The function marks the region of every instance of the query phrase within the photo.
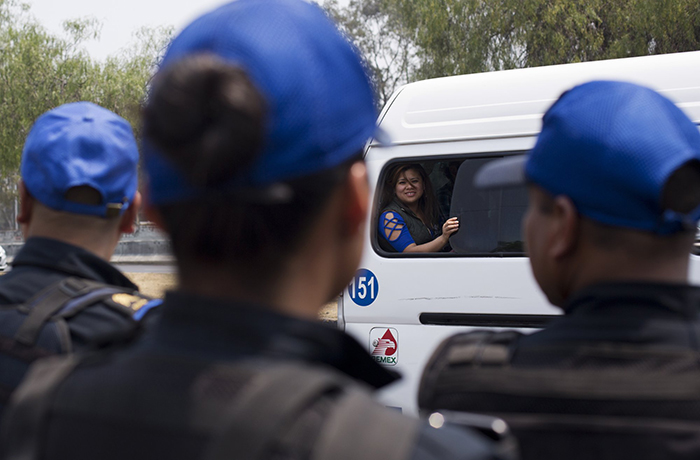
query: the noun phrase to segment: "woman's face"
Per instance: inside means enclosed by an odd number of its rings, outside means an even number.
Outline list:
[[[418,171],[411,169],[404,172],[400,175],[395,187],[395,194],[398,199],[405,204],[410,205],[418,202],[423,195],[424,191],[424,186],[423,181]]]

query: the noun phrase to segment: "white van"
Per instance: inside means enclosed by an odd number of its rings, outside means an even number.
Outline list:
[[[396,92],[381,114],[379,124],[392,140],[388,147],[374,142],[367,147],[366,158],[374,199],[371,218],[365,230],[367,242],[359,271],[338,302],[338,325],[365,345],[377,361],[400,372],[404,379],[381,392],[384,403],[415,414],[418,379],[426,362],[440,342],[449,335],[474,328],[495,327],[534,329],[542,326],[560,311],[548,303],[534,281],[523,248],[519,224],[527,202],[524,188],[494,191],[472,189],[471,178],[483,163],[499,157],[522,154],[534,146],[544,112],[566,90],[578,84],[595,79],[626,80],[651,87],[673,100],[695,123],[700,123],[700,52],[683,53],[514,70],[434,79],[407,85]],[[424,254],[388,252],[380,247],[378,229],[379,200],[389,169],[401,163],[419,163],[429,173],[433,188],[451,200],[451,214],[460,217],[460,231],[450,239],[452,251]],[[692,256],[691,278],[700,285],[700,257]],[[460,168],[455,182],[449,171],[456,166]]]

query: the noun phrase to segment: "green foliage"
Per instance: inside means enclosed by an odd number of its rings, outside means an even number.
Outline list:
[[[373,76],[381,104],[387,100],[389,94],[399,85],[412,80],[487,71],[614,58],[695,50],[700,49],[700,2],[696,0],[352,0],[346,8],[339,8],[335,0],[327,0],[323,5],[362,52]]]
[[[411,39],[410,33],[399,20],[400,17],[393,4],[382,0],[351,0],[346,8],[340,8],[336,0],[326,0],[322,6],[360,52],[374,87],[379,107],[383,106],[397,87],[410,81],[414,73],[417,62],[416,49]]]
[[[58,37],[49,33],[30,16],[28,6],[16,0],[0,0],[0,177],[4,178],[0,184],[0,209],[5,209],[14,198],[22,147],[33,122],[42,113],[64,103],[84,100],[93,102],[114,111],[128,120],[138,133],[140,105],[145,95],[148,82],[165,45],[172,34],[172,28],[146,29],[137,32],[135,44],[104,62],[93,61],[82,48],[84,41],[99,38],[101,24],[93,19],[70,20],[64,24],[67,38]],[[8,219],[0,216],[0,228],[8,228]]]
[[[415,78],[425,78],[494,70],[684,51],[700,49],[700,3],[696,0],[384,0],[398,15],[398,21],[411,30],[420,63]]]

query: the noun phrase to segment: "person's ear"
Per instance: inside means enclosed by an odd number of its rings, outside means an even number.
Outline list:
[[[369,185],[367,175],[367,170],[364,162],[358,161],[351,166],[348,176],[343,207],[344,229],[351,235],[361,232],[367,217],[369,202]]]
[[[29,193],[23,181],[24,180],[20,180],[18,186],[19,199],[20,201],[19,211],[16,218],[17,223],[25,227],[31,223],[34,207],[34,199]]]
[[[119,229],[120,233],[125,233],[129,234],[134,233],[135,229],[135,223],[138,217],[139,210],[141,209],[142,197],[139,191],[136,191],[133,199],[128,208],[124,212],[120,218],[120,222]]]
[[[574,204],[569,197],[563,196],[558,196],[554,198],[553,213],[553,227],[552,236],[548,250],[552,258],[559,259],[565,257],[574,252],[578,244],[581,223],[579,214]]]

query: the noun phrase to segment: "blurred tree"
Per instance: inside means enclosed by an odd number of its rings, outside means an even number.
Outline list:
[[[134,44],[104,62],[93,61],[82,48],[84,41],[99,38],[101,24],[92,18],[64,22],[65,38],[51,35],[30,15],[28,6],[17,0],[0,0],[0,178],[0,229],[14,229],[14,203],[22,148],[27,134],[34,120],[44,112],[64,103],[85,100],[101,105],[121,115],[130,122],[138,135],[138,116],[141,103],[146,93],[147,84],[166,44],[172,34],[172,28],[145,29],[138,32]]]
[[[350,0],[347,7],[339,7],[337,0],[326,0],[322,6],[360,52],[373,84],[379,109],[383,106],[398,87],[412,80],[417,66],[416,49],[412,41],[411,31],[405,28],[396,9],[396,4],[383,0]]]
[[[411,32],[419,61],[416,78],[427,78],[476,72],[614,58],[695,50],[700,49],[700,3],[696,0],[382,0],[389,6],[383,7],[398,14],[396,20]]]

